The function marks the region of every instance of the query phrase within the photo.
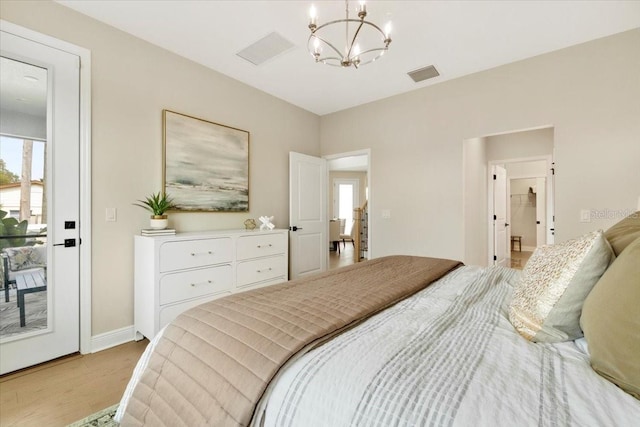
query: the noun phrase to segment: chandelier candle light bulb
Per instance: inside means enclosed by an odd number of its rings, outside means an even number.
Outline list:
[[[366,15],[366,2],[364,1],[360,1],[360,7],[358,12],[358,16],[363,19]],[[360,15],[365,15],[363,16]]]
[[[367,7],[365,1],[360,1],[357,10],[357,17],[350,18],[349,9],[349,1],[345,0],[345,18],[333,20],[322,24],[318,24],[316,7],[312,4],[309,13],[310,19],[308,27],[311,33],[308,40],[308,50],[317,62],[328,65],[346,67],[354,66],[355,68],[375,61],[387,51],[391,42],[391,23],[386,23],[384,31],[375,23],[365,20],[367,13]],[[338,34],[343,31],[343,35]]]
[[[314,31],[317,25],[317,13],[316,9],[314,5],[312,5],[309,12],[310,18],[309,28],[313,31]]]

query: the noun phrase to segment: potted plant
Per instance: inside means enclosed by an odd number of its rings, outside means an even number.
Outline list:
[[[144,208],[152,213],[150,220],[150,228],[155,229],[163,229],[167,227],[168,223],[166,211],[175,207],[172,200],[166,193],[158,192],[157,194],[153,193],[144,200],[138,200],[139,203],[134,203],[134,205]]]

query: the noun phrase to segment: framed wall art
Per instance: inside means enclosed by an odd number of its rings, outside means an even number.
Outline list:
[[[249,132],[163,109],[164,171],[163,179],[165,192],[172,197],[177,210],[184,211],[238,212],[249,212]]]

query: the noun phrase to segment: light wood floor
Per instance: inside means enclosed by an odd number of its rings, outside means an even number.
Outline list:
[[[148,343],[146,339],[139,342],[131,342],[106,350],[92,354],[71,356],[19,372],[0,377],[0,427],[18,426],[22,427],[39,426],[64,426],[119,402],[137,361]]]
[[[510,264],[511,268],[522,270],[531,256],[533,252],[523,251],[522,252],[516,251],[511,251],[511,255]]]
[[[354,247],[352,242],[346,242],[343,248],[343,244],[344,243],[340,242],[340,254],[336,251],[330,251],[329,260],[329,270],[350,265],[354,263],[353,259],[354,255]]]

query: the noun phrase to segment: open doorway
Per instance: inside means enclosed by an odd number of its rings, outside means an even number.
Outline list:
[[[518,253],[519,243],[512,235],[517,236],[521,233],[514,233],[511,226],[511,192],[508,188],[512,179],[543,178],[545,183],[536,185],[536,198],[543,198],[545,203],[536,203],[536,209],[542,209],[543,213],[537,212],[536,221],[541,221],[536,226],[536,246],[544,239],[538,238],[539,233],[543,233],[547,244],[553,243],[554,224],[553,187],[553,165],[554,128],[549,126],[471,138],[463,141],[463,166],[464,263],[470,265],[488,266],[497,264],[511,266],[511,251],[513,239],[513,247]],[[493,169],[500,165],[505,171],[500,194],[503,194],[500,206],[504,209],[503,218],[496,218],[502,211],[496,213],[496,193],[494,177],[498,175]],[[530,245],[524,242],[522,249]],[[532,168],[539,165],[539,169]]]
[[[333,269],[349,265],[369,257],[369,224],[368,220],[369,178],[369,150],[327,156],[328,181],[328,194],[329,242],[329,255],[328,269]]]
[[[547,174],[545,161],[535,161],[533,162],[519,162],[508,164],[507,169],[510,175],[508,183],[509,202],[508,211],[508,217],[510,237],[511,268],[522,269],[536,248],[551,242],[546,232],[547,216]],[[523,168],[529,170],[529,174],[522,175],[517,172]]]
[[[496,209],[489,209],[489,215],[493,217],[493,258],[494,264],[503,265],[522,270],[535,249],[543,245],[553,243],[553,164],[550,156],[545,158],[503,160],[491,166],[491,170],[500,169],[504,171],[505,179],[501,182],[493,177],[489,192],[492,199],[492,206],[502,205],[506,207],[504,223],[503,228],[496,219]],[[505,186],[501,189],[496,189],[497,185]]]

